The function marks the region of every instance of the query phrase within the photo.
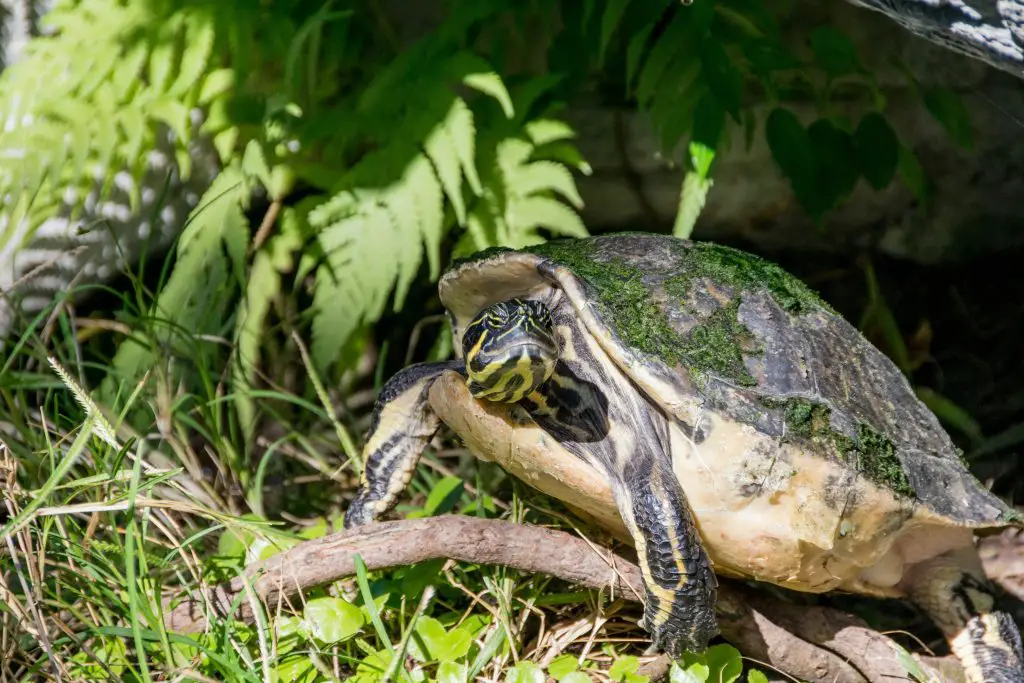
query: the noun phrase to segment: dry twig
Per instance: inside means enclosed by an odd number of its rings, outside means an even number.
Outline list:
[[[569,533],[508,522],[453,515],[422,519],[383,522],[301,543],[246,569],[254,593],[266,604],[293,597],[303,591],[355,574],[354,556],[359,555],[371,571],[442,558],[471,563],[507,566],[527,572],[551,575],[592,589],[607,589],[627,600],[640,601],[644,591],[639,567],[607,550],[600,551]],[[720,583],[717,610],[721,634],[748,656],[810,683],[862,683],[910,681],[888,639],[850,615],[830,608],[798,606],[763,595],[724,578]],[[244,587],[241,577],[167,607],[166,627],[184,633],[201,631],[208,626],[205,604],[224,616]],[[943,680],[962,679],[962,671],[955,659],[925,659],[927,665],[943,669]],[[249,601],[241,601],[234,618],[252,622],[253,614]]]

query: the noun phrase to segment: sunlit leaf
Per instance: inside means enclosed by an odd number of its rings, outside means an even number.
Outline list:
[[[558,679],[558,683],[593,683],[591,677],[584,673],[579,671],[573,671]]]
[[[467,683],[468,679],[468,666],[451,661],[442,661],[438,667],[436,679],[437,683]]]
[[[670,683],[707,683],[709,680],[709,667],[701,663],[692,663],[684,667],[680,666],[677,662],[673,662],[670,668],[669,677]]]
[[[565,654],[557,657],[551,661],[547,668],[549,674],[556,679],[560,679],[569,674],[576,671],[579,666],[577,657],[569,654]]]
[[[340,598],[334,597],[321,597],[307,601],[303,611],[304,618],[309,627],[310,634],[321,642],[329,644],[340,642],[352,637],[362,629],[366,622],[364,613],[356,606]]]
[[[500,76],[493,72],[469,74],[462,79],[466,85],[490,96],[497,100],[508,118],[513,118],[515,113],[512,100]]]
[[[533,662],[527,661],[522,661],[508,670],[505,677],[505,683],[544,683],[545,678],[543,670]]]
[[[449,660],[454,661],[462,658],[468,653],[473,641],[472,634],[460,628],[454,628],[448,632],[439,621],[431,617],[423,616],[417,620],[413,635],[409,642],[409,654],[418,660],[424,662]]]

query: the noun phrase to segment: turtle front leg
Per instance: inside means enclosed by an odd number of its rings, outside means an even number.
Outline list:
[[[640,624],[649,633],[656,648],[677,659],[685,651],[702,652],[718,631],[715,613],[718,583],[700,537],[683,490],[668,465],[658,458],[630,462],[621,480],[612,482],[614,494],[622,517],[633,538],[646,589],[644,616]]]
[[[390,510],[395,504],[400,493],[407,487],[420,455],[440,427],[440,420],[428,403],[428,394],[431,384],[446,370],[455,370],[464,373],[462,361],[414,364],[398,372],[385,384],[376,402],[371,419],[371,425],[363,451],[364,467],[358,492],[345,514],[344,527],[348,529],[372,522]]]
[[[921,563],[912,568],[903,582],[912,600],[938,625],[949,641],[952,651],[961,661],[969,683],[1024,683],[1024,655],[1019,629],[1009,614],[995,609],[995,596],[974,549],[968,548]]]

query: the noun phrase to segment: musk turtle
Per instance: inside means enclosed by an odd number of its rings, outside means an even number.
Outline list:
[[[454,265],[440,280],[439,293],[451,323],[457,359],[405,367],[386,384],[375,407],[365,450],[361,488],[346,515],[346,527],[369,523],[389,510],[407,484],[422,450],[444,422],[481,458],[497,462],[521,479],[597,521],[635,546],[646,589],[643,625],[659,648],[673,655],[704,648],[717,631],[714,610],[718,574],[764,581],[809,593],[834,590],[911,599],[944,631],[971,681],[1024,682],[1020,634],[1010,616],[997,608],[973,544],[975,531],[1021,524],[1021,517],[972,477],[951,440],[893,363],[798,279],[764,259],[716,244],[648,234],[619,234],[549,243],[519,250],[487,250]]]

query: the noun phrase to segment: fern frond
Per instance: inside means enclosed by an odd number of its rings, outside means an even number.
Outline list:
[[[310,213],[310,225],[320,230],[319,239],[325,254],[325,263],[318,269],[314,299],[317,314],[313,322],[312,356],[319,367],[326,367],[351,335],[362,325],[377,319],[383,313],[390,292],[394,291],[395,307],[400,307],[427,251],[432,264],[440,264],[440,243],[444,232],[442,184],[426,156],[418,153],[412,159],[399,179],[384,188],[358,188],[344,191]]]
[[[222,327],[232,295],[241,285],[250,230],[244,211],[258,180],[243,172],[240,163],[231,164],[218,175],[190,215],[177,244],[175,264],[148,317],[149,331],[141,336],[123,341],[111,364],[113,372],[104,387],[105,391],[114,392],[118,383],[125,381],[132,383],[160,357],[159,350],[188,355],[196,354],[194,342],[200,335],[216,333]]]
[[[443,87],[449,83],[467,85],[497,102],[507,118],[514,114],[513,102],[500,78],[476,57],[460,52],[447,57],[417,55],[426,62],[413,80],[421,85],[411,87],[401,82],[415,66],[407,56],[399,59],[359,98],[364,112],[369,116],[389,102],[388,87],[402,90],[405,102],[414,102],[416,110],[389,131],[389,144],[363,158],[344,179],[341,190],[310,213],[309,222],[318,232],[325,259],[317,271],[311,355],[319,368],[327,367],[356,330],[381,316],[391,296],[395,310],[400,308],[425,259],[432,280],[440,275],[442,239],[453,224],[467,225],[469,199],[485,192],[477,167],[477,134],[474,114],[465,100]],[[446,218],[445,204],[453,208],[454,222]],[[395,123],[393,111],[383,115]]]
[[[545,241],[539,230],[543,228],[559,236],[586,237],[588,232],[577,212],[583,205],[574,180],[565,165],[540,156],[542,150],[550,151],[552,144],[562,143],[571,136],[571,130],[547,122],[526,131],[523,136],[502,138],[495,147],[485,180],[487,190],[474,210],[468,233],[474,250],[499,245],[517,248]],[[559,200],[559,196],[570,203],[571,207]],[[544,145],[536,144],[535,140],[542,140]],[[464,242],[462,250],[469,250]]]
[[[246,289],[240,302],[235,330],[234,347],[235,361],[232,365],[232,383],[235,395],[235,405],[247,450],[252,447],[257,409],[252,390],[261,358],[261,344],[264,325],[274,299],[281,294],[282,274],[292,270],[296,253],[302,247],[305,215],[294,206],[282,210],[278,229],[265,246],[254,254],[251,267],[247,275]]]
[[[195,166],[203,171],[194,180],[203,188],[222,165],[234,158],[238,136],[237,111],[228,116],[237,81],[230,37],[232,31],[253,34],[266,12],[238,3],[199,3],[168,0],[129,2],[122,0],[58,0],[43,20],[45,33],[28,42],[20,61],[0,74],[0,199],[0,247],[16,250],[29,243],[44,220],[57,216],[72,223],[93,219],[108,201],[126,204],[129,213],[139,212],[146,184],[189,183]],[[211,137],[221,158],[215,159],[208,143]],[[185,208],[194,206],[194,196]]]

